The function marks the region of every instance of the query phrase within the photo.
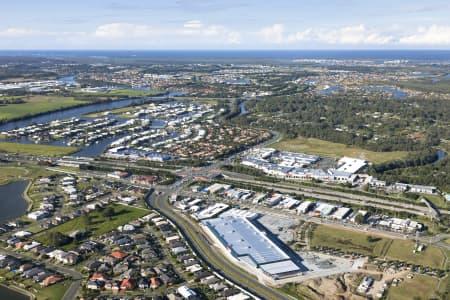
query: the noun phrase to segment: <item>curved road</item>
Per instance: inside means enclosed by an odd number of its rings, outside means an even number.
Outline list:
[[[262,284],[254,277],[230,262],[219,253],[213,249],[206,237],[200,232],[196,225],[177,214],[173,210],[166,199],[168,193],[174,191],[168,188],[167,192],[158,196],[152,195],[147,201],[148,204],[172,221],[182,233],[190,245],[195,251],[200,258],[204,261],[215,271],[237,285],[243,287],[262,299],[275,300],[281,299],[285,300],[290,299],[287,295],[283,294],[274,288],[268,287]]]

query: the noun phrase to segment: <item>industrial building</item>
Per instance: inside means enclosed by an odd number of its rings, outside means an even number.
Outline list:
[[[285,252],[269,238],[267,234],[259,229],[249,218],[233,215],[226,215],[213,219],[205,220],[201,223],[205,229],[218,243],[222,248],[237,260],[250,268],[252,268],[271,279],[279,279],[294,276],[302,271],[301,267]]]

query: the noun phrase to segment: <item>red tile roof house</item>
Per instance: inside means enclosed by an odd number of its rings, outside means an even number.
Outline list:
[[[125,278],[127,279],[123,279],[121,283],[120,289],[123,290],[129,290],[134,288],[134,280],[129,278]]]
[[[90,280],[94,281],[98,280],[99,281],[106,281],[107,279],[105,275],[101,273],[97,272],[95,273],[91,276]]]
[[[114,251],[111,253],[111,257],[112,255],[113,257],[118,259],[122,259],[128,256],[128,254],[124,252],[117,250],[118,251]]]
[[[51,275],[42,281],[41,284],[44,287],[46,287],[56,283],[62,280],[62,278],[58,276],[54,275]]]

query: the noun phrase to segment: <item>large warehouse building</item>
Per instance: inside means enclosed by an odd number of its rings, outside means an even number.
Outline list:
[[[215,238],[224,249],[236,259],[251,267],[256,269],[272,279],[279,279],[294,276],[302,271],[299,265],[292,260],[290,256],[277,246],[264,232],[260,230],[247,218],[240,216],[229,215],[219,217],[214,219],[204,220],[202,224],[210,235]]]

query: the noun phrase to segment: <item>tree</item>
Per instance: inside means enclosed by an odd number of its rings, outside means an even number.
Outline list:
[[[355,222],[358,224],[363,224],[365,221],[365,219],[363,215],[359,213],[359,215],[358,213],[355,217]]]
[[[103,214],[104,217],[110,218],[115,215],[115,212],[113,208],[112,207],[108,207],[104,209]]]
[[[68,244],[71,243],[72,239],[68,236],[60,232],[56,231],[57,232],[51,232],[49,235],[49,241],[52,246],[60,247]]]

